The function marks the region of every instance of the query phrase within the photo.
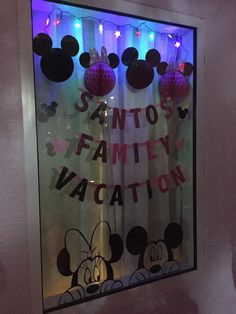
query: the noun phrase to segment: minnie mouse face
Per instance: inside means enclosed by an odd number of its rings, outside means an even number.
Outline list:
[[[42,71],[46,77],[50,80],[54,82],[61,82],[65,81],[70,78],[72,74],[74,69],[74,65],[72,57],[76,55],[79,51],[79,45],[76,39],[72,36],[68,35],[63,37],[61,41],[61,48],[52,48],[52,40],[49,35],[44,33],[40,33],[34,37],[33,42],[33,50],[37,55],[42,56],[40,63]]]
[[[115,281],[113,277],[113,272],[111,264],[118,261],[122,255],[123,251],[123,243],[121,238],[116,234],[111,234],[110,225],[105,221],[101,221],[94,229],[90,240],[89,242],[80,231],[76,229],[69,229],[65,235],[65,246],[59,253],[57,259],[57,266],[60,273],[64,276],[72,276],[71,287],[64,293],[60,299],[60,303],[69,302],[85,297],[84,296],[117,288],[123,285],[119,281]]]
[[[183,236],[182,230],[179,224],[175,223],[170,223],[166,228],[164,234],[164,239],[148,242],[148,238],[146,230],[142,226],[137,226],[130,230],[127,236],[126,241],[126,246],[129,252],[133,255],[138,255],[139,257],[137,270],[132,274],[129,280],[130,284],[139,282],[146,279],[150,279],[151,276],[157,274],[162,275],[180,270],[180,266],[178,262],[174,260],[173,254],[172,250],[176,248],[181,244]]]
[[[126,73],[126,77],[129,85],[136,89],[143,89],[150,85],[154,78],[154,72],[153,67],[156,67],[160,62],[161,57],[159,52],[155,49],[149,50],[146,54],[145,60],[138,59],[138,51],[133,47],[129,47],[123,52],[122,57],[122,61],[124,65],[128,66]]]
[[[83,261],[78,270],[78,278],[81,278],[80,284],[83,286],[87,286],[86,291],[88,294],[92,294],[98,291],[100,282],[104,280],[104,278],[107,279],[108,277],[107,269],[105,259],[99,256],[97,256],[93,258],[89,258]]]
[[[101,97],[106,95],[112,91],[115,85],[116,81],[116,77],[113,68],[117,67],[119,63],[119,59],[117,55],[113,53],[107,55],[107,51],[105,47],[102,47],[101,52],[101,58],[96,50],[97,49],[90,49],[90,53],[85,52],[81,54],[80,58],[80,62],[83,67],[87,69],[84,78],[84,82],[86,87],[90,93],[96,96],[101,96]]]

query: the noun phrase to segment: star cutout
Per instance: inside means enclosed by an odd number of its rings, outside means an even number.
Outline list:
[[[122,37],[121,36],[121,32],[117,30],[116,31],[114,35],[116,36],[116,38]]]

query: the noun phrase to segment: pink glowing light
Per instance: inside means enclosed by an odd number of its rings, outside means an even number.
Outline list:
[[[53,26],[58,26],[60,24],[61,20],[57,18],[55,19],[53,24],[55,25]]]
[[[141,36],[141,32],[137,29],[136,33],[136,37],[140,38]]]

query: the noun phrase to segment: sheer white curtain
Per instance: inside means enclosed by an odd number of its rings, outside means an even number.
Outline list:
[[[43,13],[38,13],[37,21],[34,25],[34,35],[45,30],[53,40],[53,47],[61,47],[61,39],[66,35],[73,35],[79,43],[80,50],[77,56],[73,57],[74,65],[73,75],[67,81],[60,83],[51,82],[44,77],[40,68],[40,57],[35,55],[36,105],[38,109],[41,103],[49,103],[55,100],[58,104],[57,115],[46,123],[38,123],[38,135],[41,207],[42,247],[43,260],[44,290],[44,296],[60,294],[64,287],[68,288],[71,279],[61,276],[56,269],[55,257],[62,247],[65,233],[69,228],[78,228],[89,240],[96,224],[102,220],[107,220],[111,227],[112,231],[118,233],[125,240],[128,231],[133,227],[139,225],[145,227],[150,236],[150,240],[162,237],[164,228],[170,221],[170,204],[169,193],[160,193],[157,187],[153,187],[153,198],[149,200],[146,185],[137,186],[137,193],[138,201],[134,203],[131,189],[126,188],[128,184],[144,182],[149,179],[169,172],[171,163],[164,150],[156,145],[154,149],[159,158],[149,161],[144,146],[139,146],[140,162],[135,163],[132,148],[127,148],[127,159],[125,165],[119,161],[113,165],[111,161],[110,150],[108,148],[108,162],[92,161],[92,157],[97,147],[97,140],[106,140],[108,145],[115,143],[127,144],[142,143],[164,137],[178,127],[169,123],[165,116],[165,112],[157,107],[159,118],[155,125],[151,125],[147,122],[144,109],[139,115],[140,128],[135,127],[134,116],[127,111],[134,108],[145,108],[149,105],[155,105],[160,103],[158,84],[160,77],[154,68],[154,80],[147,88],[140,90],[134,89],[127,83],[126,74],[127,67],[121,61],[123,51],[129,47],[134,47],[138,50],[140,59],[144,59],[148,50],[155,48],[161,53],[161,60],[170,63],[175,63],[181,60],[181,51],[177,49],[166,34],[157,33],[154,42],[148,41],[148,29],[141,30],[141,37],[137,38],[135,29],[128,26],[120,27],[121,35],[120,39],[113,36],[117,28],[113,25],[105,22],[103,34],[98,31],[99,21],[91,19],[82,19],[82,27],[78,30],[74,29],[73,24],[74,18],[70,16],[65,16],[59,27],[43,27],[47,16]],[[115,53],[119,56],[120,62],[118,68],[114,69],[116,77],[116,84],[113,90],[104,97],[95,97],[90,103],[87,112],[77,113],[74,107],[76,103],[81,103],[80,98],[82,91],[86,90],[84,83],[84,75],[86,70],[80,65],[79,57],[82,52],[89,52],[91,48],[95,48],[100,55],[102,46],[106,47],[108,53]],[[68,196],[77,182],[73,182],[60,192],[53,191],[52,177],[63,166],[96,184],[103,183],[113,187],[118,184],[124,186],[123,193],[124,203],[122,207],[116,203],[112,206],[108,205],[114,189],[108,186],[104,194],[104,205],[97,205],[94,201],[94,185],[89,183],[83,203]],[[50,158],[46,152],[45,144],[56,139],[63,140],[74,140],[79,138],[82,132],[92,136],[96,141],[89,142],[90,150],[84,150],[80,157],[73,153],[66,159],[64,154],[57,154]],[[127,275],[134,270],[137,259],[124,250],[124,257],[114,267],[116,277]],[[111,122],[113,112],[110,108],[118,108],[127,110],[124,130],[112,129]],[[100,101],[105,101],[109,106],[107,113],[107,121],[103,126],[99,124],[97,119],[93,120],[89,118]],[[174,201],[171,206],[176,206]],[[51,238],[55,239],[52,244]]]

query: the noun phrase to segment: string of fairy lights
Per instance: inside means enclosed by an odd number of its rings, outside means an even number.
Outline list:
[[[144,34],[144,30],[148,32],[148,38],[150,42],[154,42],[156,37],[160,33],[155,31],[148,26],[145,21],[139,24],[140,25],[135,26],[131,24],[126,24],[118,25],[109,20],[96,18],[91,16],[78,17],[70,12],[61,10],[58,6],[53,6],[53,9],[49,13],[46,20],[45,25],[45,31],[52,25],[55,27],[57,27],[62,23],[64,15],[71,16],[74,20],[73,26],[77,30],[81,29],[83,20],[92,20],[98,23],[98,32],[103,36],[105,24],[109,24],[115,26],[114,38],[119,39],[122,35],[121,29],[127,27],[134,29],[137,38],[141,38]],[[180,48],[181,42],[178,34],[174,34],[166,33],[166,34],[170,40],[173,40],[173,43],[176,48]]]

